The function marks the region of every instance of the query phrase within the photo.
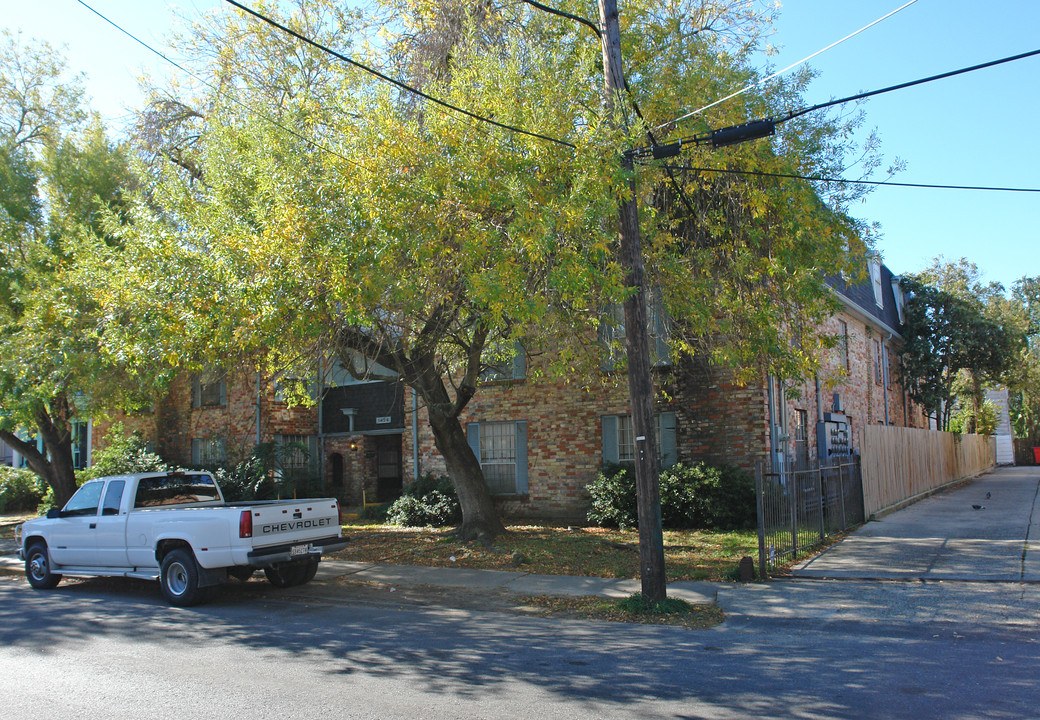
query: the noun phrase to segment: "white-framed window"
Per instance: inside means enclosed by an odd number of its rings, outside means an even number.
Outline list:
[[[467,434],[469,443],[480,464],[487,484],[492,494],[526,494],[528,490],[527,443],[527,421],[508,422],[475,422],[467,424]]]
[[[604,464],[635,464],[636,443],[632,427],[632,419],[630,414],[605,415],[601,418],[602,440],[602,457]],[[655,414],[655,425],[658,462],[661,467],[669,467],[678,461],[677,448],[677,414],[672,411]]]
[[[73,467],[77,470],[81,470],[89,466],[90,458],[90,446],[91,430],[90,421],[75,420],[71,422],[71,432]]]
[[[869,259],[868,264],[876,306],[880,308],[884,307],[883,296],[883,289],[881,273],[881,261],[877,257]]]
[[[226,452],[226,441],[222,438],[192,438],[192,464],[197,467],[208,467],[222,465],[226,462],[227,457]]]
[[[198,374],[192,376],[192,408],[219,407],[227,405],[227,387],[224,375],[220,373],[207,372]]]

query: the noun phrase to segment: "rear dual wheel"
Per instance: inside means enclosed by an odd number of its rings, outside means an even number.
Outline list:
[[[312,580],[316,573],[319,562],[316,558],[303,561],[282,564],[264,569],[265,575],[271,584],[279,588],[286,588],[304,584]]]
[[[199,568],[192,552],[184,548],[177,548],[164,555],[160,569],[160,583],[162,592],[169,604],[181,607],[196,605],[212,599],[216,589],[212,587],[199,587]]]

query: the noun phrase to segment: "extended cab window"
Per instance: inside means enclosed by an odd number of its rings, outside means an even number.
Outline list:
[[[102,516],[114,515],[118,515],[122,496],[125,485],[125,481],[111,481],[108,485],[105,493],[102,512]]]
[[[84,485],[75,493],[62,510],[62,516],[83,516],[96,515],[101,498],[103,482],[91,482]]]
[[[175,475],[142,478],[139,482],[134,503],[134,508],[144,508],[171,505],[220,501],[220,495],[211,476],[204,474],[179,474]]]

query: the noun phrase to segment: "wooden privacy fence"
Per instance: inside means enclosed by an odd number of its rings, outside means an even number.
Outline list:
[[[930,430],[874,425],[863,428],[861,451],[864,509],[867,518],[877,512],[928,492],[951,482],[976,475],[995,466],[995,439],[989,436],[965,435]]]

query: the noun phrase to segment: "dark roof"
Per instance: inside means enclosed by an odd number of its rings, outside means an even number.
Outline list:
[[[894,274],[881,262],[880,273],[883,307],[877,307],[868,263],[867,274],[851,283],[839,275],[825,277],[826,284],[836,291],[864,314],[877,320],[893,330],[898,331],[900,326],[899,316],[892,284]]]

